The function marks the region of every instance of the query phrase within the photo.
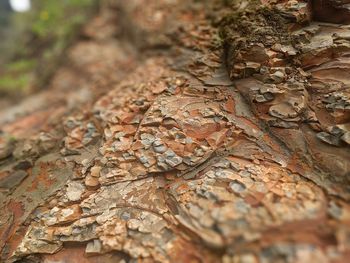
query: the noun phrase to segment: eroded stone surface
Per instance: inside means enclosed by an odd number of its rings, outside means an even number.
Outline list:
[[[62,69],[52,85],[61,92],[67,82],[60,81],[60,75],[69,83],[78,82],[88,86],[90,102],[83,110],[70,113],[57,113],[54,124],[49,124],[30,110],[21,121],[0,120],[6,123],[4,130],[19,136],[16,142],[0,137],[0,183],[12,177],[13,184],[0,192],[2,213],[0,217],[0,247],[4,261],[31,259],[46,262],[227,262],[346,262],[350,251],[349,232],[349,133],[347,57],[348,47],[347,26],[311,22],[306,1],[262,1],[263,5],[239,0],[225,5],[219,1],[170,1],[117,1],[116,6],[107,2],[99,15],[83,32],[90,40],[82,40],[69,51],[77,69],[83,68],[90,79],[74,78],[68,69]],[[145,48],[166,47],[162,52],[145,54],[138,67],[127,73],[123,67],[134,63],[125,56],[112,56],[121,47],[110,43],[119,30],[114,22],[111,6],[122,10],[123,23],[132,24],[133,30],[129,36]],[[16,127],[26,124],[33,135],[23,137]],[[225,42],[226,51],[214,41],[220,30]],[[227,17],[222,22],[210,21],[207,15],[212,12],[218,17]],[[75,97],[70,103],[59,98],[55,101],[75,108]],[[63,131],[54,135],[53,129],[58,127]],[[96,91],[100,86],[109,88],[100,92]],[[47,132],[38,136],[38,128]],[[13,154],[9,154],[9,147],[14,147]],[[136,41],[142,36],[143,42]]]

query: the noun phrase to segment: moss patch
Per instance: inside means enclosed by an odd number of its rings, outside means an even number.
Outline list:
[[[263,43],[268,46],[277,43],[284,43],[286,44],[291,42],[287,26],[289,21],[283,17],[279,10],[261,6],[258,1],[251,1],[249,5],[242,11],[233,11],[222,20],[220,27],[220,35],[225,43],[231,43],[235,41],[239,38],[244,38],[244,42],[254,43]]]

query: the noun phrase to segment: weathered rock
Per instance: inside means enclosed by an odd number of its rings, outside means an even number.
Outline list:
[[[17,143],[13,157],[7,151],[0,163],[0,181],[11,177],[12,169],[20,173],[12,178],[10,190],[1,191],[0,248],[3,262],[36,258],[45,262],[225,262],[346,262],[350,249],[348,240],[350,211],[349,202],[349,94],[348,26],[313,22],[305,1],[213,1],[155,0],[145,1],[131,0],[127,1],[103,2],[101,12],[84,31],[89,40],[83,39],[69,49],[68,56],[76,71],[82,70],[82,75],[72,73],[70,66],[65,66],[54,78],[51,92],[64,90],[70,101],[60,97],[52,107],[62,106],[51,119],[57,124],[52,127],[48,119],[30,110],[24,122],[6,124],[4,129],[20,134],[18,126],[28,127],[31,133]],[[68,93],[72,86],[82,88],[83,93]],[[137,46],[142,48],[142,59],[136,60]],[[43,157],[43,151],[58,151]],[[52,135],[55,130],[64,130],[63,134]],[[224,44],[218,44],[219,30]],[[119,23],[124,29],[120,31],[115,26]]]
[[[66,190],[66,193],[68,200],[73,201],[78,201],[82,198],[81,197],[85,190],[85,188],[82,183],[74,181],[73,181],[69,183]]]

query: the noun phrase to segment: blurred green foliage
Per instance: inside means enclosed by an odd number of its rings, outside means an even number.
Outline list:
[[[6,70],[13,72],[20,72],[27,71],[35,67],[35,63],[36,65],[35,60],[25,59],[27,60],[17,60],[13,62],[8,64],[5,66]]]
[[[32,26],[32,30],[38,37],[43,38],[51,37],[54,38],[58,38],[65,37],[66,35],[71,33],[71,31],[75,25],[78,25],[85,21],[86,15],[83,11],[87,8],[94,4],[94,0],[64,0],[56,1],[52,0],[40,1],[37,0],[39,8],[38,7],[36,19],[33,22]]]
[[[4,74],[6,75],[0,77],[0,86],[3,92],[11,93],[16,91],[17,92],[21,92],[26,90],[23,90],[29,83],[30,82],[31,74],[22,72],[19,76],[12,75],[8,74]]]
[[[46,84],[50,77],[61,62],[65,50],[77,34],[78,29],[91,15],[92,11],[96,9],[98,0],[32,0],[32,8],[29,12],[23,13],[13,13],[5,30],[5,35],[0,37],[6,40],[0,45],[0,94],[13,95],[17,96],[21,93],[27,93],[29,88],[37,89]]]
[[[21,60],[16,60],[5,65],[4,68],[4,73],[0,77],[0,87],[2,92],[10,93],[15,92],[24,92],[27,85],[29,84],[32,77],[32,71],[35,67],[36,63],[35,60],[27,59],[23,59]]]

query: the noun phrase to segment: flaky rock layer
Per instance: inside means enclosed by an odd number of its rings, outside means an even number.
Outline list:
[[[3,132],[0,139],[0,207],[0,249],[3,262],[275,262],[346,262],[350,255],[350,223],[349,189],[350,157],[349,26],[315,21],[323,16],[304,1],[186,1],[182,0],[146,1],[128,0],[103,3],[100,14],[84,28],[84,38],[69,49],[69,62],[58,71],[48,90],[38,94],[19,105],[0,113],[0,121]]]

